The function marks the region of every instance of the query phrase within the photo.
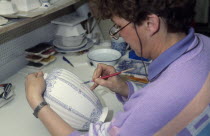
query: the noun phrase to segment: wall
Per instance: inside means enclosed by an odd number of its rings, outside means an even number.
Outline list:
[[[25,66],[27,62],[25,59],[25,57],[24,50],[30,47],[37,45],[38,43],[50,41],[53,39],[54,35],[55,28],[56,26],[52,24],[48,24],[33,31],[22,36],[7,42],[2,44],[0,44],[0,82],[4,80],[8,77],[14,74],[19,70]]]
[[[108,20],[101,20],[100,24],[99,25],[100,28],[104,39],[106,40],[110,40],[109,31],[109,29],[113,26],[113,22],[111,20],[107,19]]]

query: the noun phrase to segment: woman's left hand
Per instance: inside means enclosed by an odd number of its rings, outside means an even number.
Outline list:
[[[43,72],[36,72],[38,73],[34,73],[30,74],[26,77],[25,84],[26,97],[28,101],[28,102],[32,109],[33,109],[43,101],[45,100],[43,99],[42,95],[45,90],[46,86],[45,81],[43,76],[44,76]]]

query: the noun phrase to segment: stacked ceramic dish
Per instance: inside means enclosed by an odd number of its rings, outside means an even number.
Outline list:
[[[53,46],[54,45],[52,45],[48,43],[41,43],[37,45],[32,47],[25,50],[26,56],[26,60],[28,60],[29,61],[27,65],[28,67],[32,68],[41,69],[45,66],[49,64],[54,61],[55,61],[56,57],[54,55],[56,52]]]
[[[77,52],[82,51],[88,49],[93,46],[93,43],[89,40],[86,37],[86,30],[84,30],[81,24],[77,24],[73,26],[65,25],[60,24],[60,25],[57,26],[56,36],[54,41],[53,42],[53,43],[56,48],[55,48],[57,52],[66,52],[64,53],[71,52]]]

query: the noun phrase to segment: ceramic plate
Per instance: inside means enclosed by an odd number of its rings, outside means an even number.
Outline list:
[[[80,45],[76,46],[64,46],[63,43],[62,44],[60,40],[54,40],[53,42],[54,46],[60,49],[67,50],[75,50],[79,49],[83,47],[87,44],[88,40],[86,39],[84,39]]]
[[[67,49],[69,50],[65,49],[61,49],[56,47],[55,50],[58,52],[64,53],[77,52],[83,51],[88,49],[92,47],[94,44],[92,41],[88,41],[88,43],[83,47],[79,49],[73,49],[75,50]]]

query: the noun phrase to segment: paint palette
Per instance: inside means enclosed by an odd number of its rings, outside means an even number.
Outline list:
[[[54,45],[52,45],[48,43],[41,43],[33,47],[29,48],[25,50],[26,54],[26,60],[27,60],[30,62],[26,65],[31,68],[41,69],[46,65],[47,65],[56,60],[56,58],[57,57],[53,56],[56,52],[53,46]]]

